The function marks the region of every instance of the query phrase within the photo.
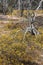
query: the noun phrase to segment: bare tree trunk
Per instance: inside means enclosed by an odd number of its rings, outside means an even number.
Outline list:
[[[31,10],[31,5],[32,7],[31,2],[32,1],[28,0],[28,5],[29,5],[27,9],[27,10]]]
[[[20,15],[22,18],[23,14],[23,10],[24,12],[23,5],[23,1],[22,0],[18,0],[18,10],[20,11]]]
[[[3,11],[4,15],[6,11],[8,7],[8,5],[7,0],[3,0]]]
[[[35,28],[33,24],[35,20],[35,14],[36,13],[32,12],[32,15],[30,11],[28,11],[28,15],[27,15],[29,23],[29,28],[28,26],[26,32],[30,31],[32,35],[33,34],[36,35],[40,33],[35,29]],[[29,5],[29,8],[26,10],[31,10],[31,4],[30,0],[28,1]],[[39,8],[39,7],[40,6],[36,7]]]
[[[42,2],[43,0],[41,0],[39,3],[38,8],[37,6],[36,10],[39,10],[40,6],[41,8]]]
[[[21,4],[20,0],[18,0],[18,10],[20,10],[20,6]]]
[[[23,15],[24,9],[24,5],[22,0],[21,1],[21,18]]]

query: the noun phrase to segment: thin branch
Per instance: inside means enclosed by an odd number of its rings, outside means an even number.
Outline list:
[[[39,2],[39,6],[35,9],[38,10],[39,10],[40,7],[43,1],[43,0],[42,0]]]

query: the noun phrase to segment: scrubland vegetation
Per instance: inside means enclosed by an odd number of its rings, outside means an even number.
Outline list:
[[[17,36],[16,33],[17,31],[21,29],[22,28],[18,26],[18,27],[15,25],[13,24],[12,26],[12,23],[9,23],[4,25],[3,23],[4,27],[2,28],[0,28],[0,65],[38,65],[39,64],[43,65],[43,61],[42,63],[40,56],[42,52],[43,46],[43,28],[41,27],[38,28],[39,32],[40,30],[40,35],[35,35],[37,36],[31,35],[32,34],[28,32],[26,35],[24,41],[23,38],[24,32],[21,32],[21,31],[17,33]],[[15,37],[15,35],[16,35],[16,36]]]
[[[43,12],[43,0],[0,0],[0,65],[43,65],[43,14],[42,16]],[[27,32],[25,36],[24,38],[24,35],[27,28],[28,26],[29,28],[29,24],[31,28],[31,32]],[[33,30],[32,27],[32,23],[34,26],[33,27],[35,28],[34,31]],[[15,20],[16,17],[20,19],[19,20],[17,19]],[[33,32],[35,31],[35,32],[33,36],[32,33]],[[28,23],[32,22],[31,23],[31,24]],[[39,32],[38,36],[37,34]],[[38,15],[41,14],[40,16]],[[37,33],[36,30],[38,31]],[[36,33],[36,36],[35,34]]]

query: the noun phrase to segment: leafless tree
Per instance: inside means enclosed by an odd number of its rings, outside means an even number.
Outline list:
[[[31,31],[31,33],[35,35],[39,34],[39,33],[35,28],[33,24],[35,22],[36,14],[35,12],[32,12],[32,15],[31,12],[28,12],[28,14],[31,14],[27,16],[28,18],[29,23],[30,27],[27,27],[25,34],[26,33],[29,31]],[[43,0],[41,0],[39,3],[38,8],[37,6],[36,11],[37,9],[38,11],[41,6]],[[31,9],[31,3],[32,2],[28,1],[30,4],[30,11]],[[29,10],[29,9],[28,8],[28,10]]]
[[[8,7],[8,2],[7,1],[9,0],[4,0],[2,1],[3,3],[3,13],[4,15]]]

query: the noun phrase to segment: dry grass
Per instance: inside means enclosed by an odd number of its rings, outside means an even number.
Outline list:
[[[3,29],[4,30],[0,37],[0,65],[18,65],[16,64],[21,65],[26,65],[24,64],[25,63],[29,62],[28,61],[32,62],[36,62],[36,60],[38,60],[42,49],[43,47],[43,33],[41,34],[40,35],[35,37],[36,36],[34,36],[29,33],[27,33],[25,39],[23,43],[23,37],[24,33],[22,32],[18,32],[18,34],[17,34],[15,38],[15,36],[16,32],[22,28],[17,27],[17,28],[14,27],[13,29],[9,28],[7,24],[6,25],[4,28],[0,29],[1,33]],[[12,26],[12,24],[10,25],[9,23],[9,26]],[[39,29],[40,33],[41,31],[41,29]],[[23,63],[22,61],[23,61],[25,62]],[[5,33],[3,32],[6,31]],[[43,29],[42,31],[43,32]],[[9,33],[9,31],[10,31],[10,32]],[[34,53],[34,54],[33,55],[33,53]],[[31,63],[30,62],[30,64],[31,64]]]

